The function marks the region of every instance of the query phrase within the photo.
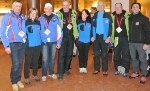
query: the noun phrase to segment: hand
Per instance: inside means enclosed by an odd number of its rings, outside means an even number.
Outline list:
[[[144,50],[147,50],[148,49],[148,45],[146,44],[144,44],[143,47]]]
[[[5,49],[6,53],[9,54],[11,53],[11,51],[10,47],[6,48]]]
[[[92,36],[91,41],[94,42],[94,38]]]
[[[61,45],[59,44],[57,44],[56,47],[58,49],[60,49]]]
[[[108,37],[105,41],[105,43],[109,43],[110,42],[111,43],[110,37]]]
[[[80,37],[79,36],[79,33],[78,32],[76,38]]]

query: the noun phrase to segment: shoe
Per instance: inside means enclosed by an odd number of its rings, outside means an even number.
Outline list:
[[[83,68],[83,73],[87,73],[87,69],[85,68]]]
[[[63,75],[59,75],[58,78],[58,80],[63,80]]]
[[[73,57],[77,56],[75,55],[77,54],[73,52]]]
[[[32,76],[35,81],[40,81],[40,77],[39,79],[38,76]]]
[[[95,75],[99,73],[100,71],[95,70],[93,73]]]
[[[57,76],[54,74],[50,75],[47,75],[50,77],[54,79],[57,79]]]
[[[46,76],[42,76],[42,81],[46,81]]]
[[[133,72],[131,76],[129,76],[130,80],[132,78],[138,78],[140,76],[138,72],[135,72],[134,74]]]
[[[107,76],[109,74],[107,72],[103,72],[103,76]]]
[[[18,81],[17,84],[19,88],[24,88],[23,82],[22,84],[21,81]]]
[[[83,68],[79,68],[79,72],[82,73],[83,73]]]
[[[127,77],[127,73],[123,73],[122,75],[123,77]]]
[[[25,81],[25,82],[28,86],[30,83],[29,78],[26,78]]]
[[[144,76],[142,76],[140,82],[142,84],[144,84],[146,81],[146,77]]]
[[[68,71],[63,72],[67,75],[68,75],[72,74]]]
[[[119,75],[120,73],[120,71],[116,71],[115,74],[115,75]]]
[[[18,91],[18,89],[19,89],[17,84],[13,84],[12,87],[13,91]]]

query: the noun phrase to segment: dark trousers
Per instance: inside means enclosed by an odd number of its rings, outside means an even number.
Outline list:
[[[25,43],[12,43],[10,44],[11,54],[10,55],[12,63],[11,71],[10,76],[12,84],[16,84],[17,82],[21,80],[22,65],[23,57],[24,59],[25,49]]]
[[[73,51],[74,39],[64,38],[62,41],[62,43],[58,53],[58,73],[62,75],[64,72],[64,71],[68,71],[69,70],[69,66],[70,62],[72,59]]]
[[[89,50],[90,46],[90,43],[78,43],[76,44],[79,52],[79,57],[78,55],[79,61],[79,67],[82,68],[86,68],[87,67],[88,55]]]
[[[38,67],[38,61],[41,51],[41,46],[37,46],[35,47],[26,47],[25,57],[24,70],[24,78],[29,78],[29,75],[30,65],[32,62],[32,67],[33,71],[32,72],[33,76],[36,76],[37,75]]]
[[[96,39],[93,44],[94,56],[94,69],[98,71],[100,71],[100,50],[101,48],[102,56],[102,71],[105,72],[108,70],[108,61],[107,48],[108,47],[106,42],[105,44],[105,40],[103,40],[103,35],[96,35]]]
[[[125,72],[128,73],[129,71],[130,64],[129,55],[129,50],[128,37],[119,37],[118,44],[115,48],[114,46],[114,62],[115,70],[118,71],[118,66],[121,66],[125,68]]]

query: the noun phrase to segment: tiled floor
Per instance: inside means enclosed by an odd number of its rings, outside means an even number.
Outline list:
[[[115,70],[114,69],[113,64],[111,60],[111,54],[109,54],[109,68],[108,73],[110,74],[106,77],[103,76],[102,73],[97,74],[99,75],[94,75],[92,74],[93,70],[93,55],[91,55],[92,51],[92,49],[91,47],[89,54],[88,66],[87,67],[88,73],[86,74],[81,74],[79,73],[78,60],[77,56],[73,58],[71,66],[72,69],[70,71],[72,74],[70,76],[64,75],[64,80],[60,81],[56,79],[54,79],[47,77],[47,81],[45,82],[41,82],[43,81],[37,82],[35,81],[30,77],[31,84],[30,85],[26,85],[25,83],[25,88],[21,89],[18,90],[20,91],[150,91],[150,77],[147,78],[147,83],[145,84],[140,84],[139,82],[139,78],[137,79],[130,79],[127,77],[122,77],[121,75],[115,76],[114,73]],[[6,54],[2,45],[0,43],[0,91],[12,91],[12,89],[10,79],[10,74],[11,62],[9,57],[10,56]],[[41,76],[41,69],[39,69],[38,74],[40,78]],[[55,71],[56,73],[57,63],[57,62],[55,62]],[[24,83],[23,73],[21,81]],[[130,75],[132,72],[132,66],[129,73]],[[57,54],[55,59],[57,60]]]

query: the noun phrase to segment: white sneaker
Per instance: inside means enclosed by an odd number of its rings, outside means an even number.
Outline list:
[[[87,73],[87,69],[86,68],[82,68],[84,69],[84,73]]]
[[[42,76],[42,81],[46,81],[46,76]]]
[[[54,74],[50,75],[47,76],[54,78],[52,79],[57,79],[57,76]]]
[[[83,68],[79,68],[79,72],[82,73],[83,73]]]

